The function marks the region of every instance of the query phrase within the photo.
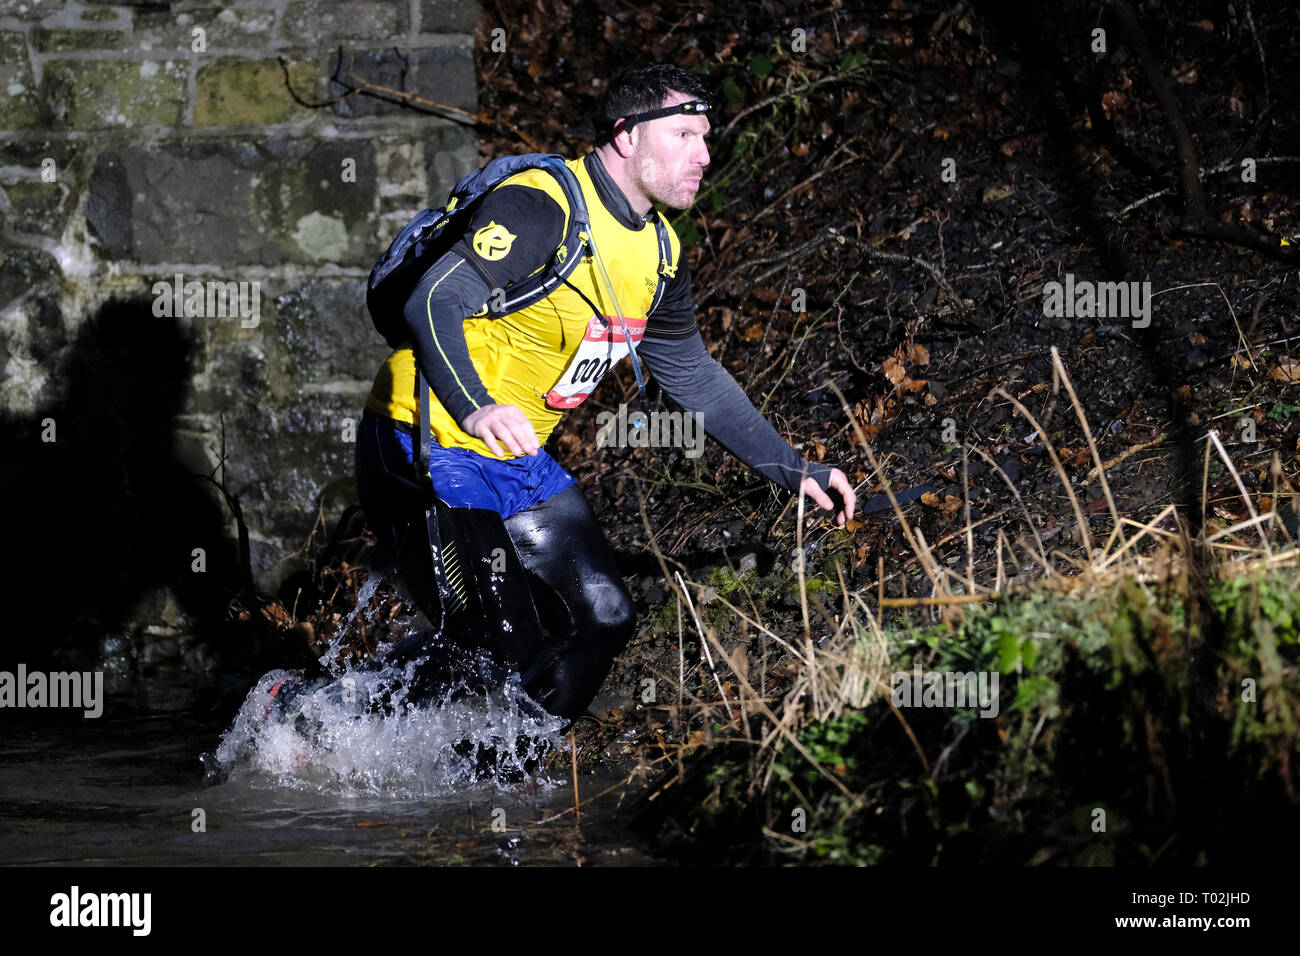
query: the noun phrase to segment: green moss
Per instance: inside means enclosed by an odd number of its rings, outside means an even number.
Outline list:
[[[23,34],[15,31],[0,31],[0,128],[14,130],[42,124],[41,105],[37,97],[32,73],[28,60],[27,45]]]
[[[33,29],[31,37],[32,44],[38,52],[45,54],[102,49],[123,49],[126,45],[126,37],[123,32],[115,30],[99,30],[60,28],[38,28]]]
[[[287,122],[308,118],[311,111],[294,100],[286,87],[284,72],[277,60],[254,60],[226,56],[202,68],[196,78],[195,124],[200,126],[211,125],[257,125]],[[311,90],[314,79],[314,69],[309,62],[292,62],[289,68],[290,81],[295,90]]]
[[[59,125],[66,128],[89,129],[117,126],[178,125],[183,117],[187,66],[181,61],[120,61],[52,60],[44,65],[44,82],[51,109]]]
[[[758,580],[757,574],[751,570],[747,570],[738,574],[734,573],[731,568],[725,567],[714,568],[709,579],[709,584],[718,595],[734,602],[733,597],[746,588],[752,587]]]

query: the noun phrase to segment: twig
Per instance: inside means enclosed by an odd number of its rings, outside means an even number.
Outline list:
[[[864,251],[869,258],[882,261],[906,263],[917,265],[929,273],[956,307],[960,314],[966,314],[966,307],[947,281],[939,267],[919,257],[898,253],[892,253],[877,249],[865,242],[846,236],[839,236],[839,241],[855,246]]]
[[[993,393],[1003,397],[1013,404],[1031,426],[1040,433],[1045,447],[1055,467],[1072,505],[1089,562],[1091,562],[1093,549],[1091,533],[1067,474],[1051,442],[1043,429],[1025,406],[999,386]]]
[[[771,212],[787,198],[808,186],[827,173],[836,172],[848,165],[865,158],[858,155],[854,155],[833,168],[827,165],[814,173],[808,178],[787,190],[756,215],[751,218],[750,222],[756,222]],[[826,160],[827,164],[839,152],[847,147],[857,137],[852,137],[837,148]]]
[[[1146,41],[1146,37],[1128,0],[1106,0],[1119,21],[1124,38],[1136,52],[1143,71],[1165,116],[1166,124],[1178,154],[1184,208],[1179,227],[1183,233],[1229,244],[1243,246],[1261,252],[1287,264],[1300,260],[1300,253],[1295,246],[1282,246],[1278,239],[1220,222],[1210,215],[1208,202],[1200,181],[1197,153],[1177,99],[1166,77],[1157,65]]]
[[[760,109],[778,102],[788,97],[802,94],[832,82],[843,81],[854,77],[865,70],[866,64],[860,64],[850,69],[842,72],[830,74],[796,89],[784,91],[780,94],[768,97],[740,111],[728,124],[720,134],[720,138],[726,138],[740,120]]]
[[[1245,487],[1230,457],[1227,453],[1219,438],[1217,429],[1212,429],[1209,433],[1209,437],[1233,478],[1241,494],[1253,519],[1258,523],[1259,517],[1252,499]],[[1272,549],[1262,528],[1258,529],[1263,546],[1268,555],[1272,557]]]
[[[294,90],[291,81],[287,59],[282,53],[279,57],[286,87],[290,95],[300,106],[316,109],[333,105],[358,92],[384,95],[409,105],[419,107],[429,111],[440,111],[449,118],[470,125],[513,133],[534,151],[540,152],[544,151],[538,143],[512,123],[493,120],[481,113],[477,114],[412,93],[377,84],[357,75],[354,68],[355,54],[350,51],[346,78],[355,84],[342,94],[324,101],[312,102],[305,99]],[[342,66],[343,50],[341,45],[338,49],[338,66]],[[342,85],[346,85],[337,73],[332,79]]]
[[[853,429],[882,485],[899,520],[901,528],[914,553],[920,557],[923,553],[882,468],[851,411],[842,392],[832,380],[825,383],[832,389],[840,400],[842,409],[852,425]],[[936,591],[942,590],[941,579],[934,568],[922,559],[922,564]]]
[[[1011,479],[992,457],[977,446],[964,444],[963,448],[969,448],[981,456],[1003,479],[1014,496],[1024,515],[1025,521],[1038,545],[1042,563],[1051,572],[1043,542],[1033,521],[1032,516]]]
[[[1097,468],[1103,494],[1105,498],[1114,523],[1112,532],[1118,532],[1121,526],[1117,507],[1105,476],[1105,469],[1085,415],[1071,381],[1065,369],[1056,346],[1052,346],[1051,351],[1056,374],[1054,378],[1064,385],[1085,435],[1093,459]],[[1046,435],[1043,442],[1047,444]]]
[[[1027,586],[1015,586],[992,592],[961,594],[947,594],[939,596],[895,598],[883,598],[880,603],[881,607],[904,607],[956,605],[994,601],[1007,594],[1025,590]]]
[[[1257,32],[1250,0],[1245,0],[1245,18],[1259,56],[1261,71],[1261,78],[1264,89],[1265,108],[1267,109],[1271,101],[1269,89],[1264,49]]]
[[[1114,220],[1121,218],[1133,210],[1157,198],[1173,194],[1173,187],[1166,187],[1140,198],[1113,215]],[[1210,176],[1237,169],[1239,165],[1237,160],[1230,159],[1223,161],[1211,168],[1198,168],[1198,177],[1204,179]],[[1291,163],[1300,162],[1300,156],[1268,156],[1254,158],[1256,166],[1279,163]]]
[[[962,487],[964,512],[966,531],[968,593],[974,594],[978,591],[974,577],[974,554],[973,527],[971,519],[969,487],[968,455],[964,446],[962,456]]]
[[[574,797],[574,809],[577,821],[581,820],[576,754],[577,756],[576,736],[573,728],[571,726],[570,732],[572,767],[572,774]]]
[[[1079,482],[1080,487],[1086,487],[1103,472],[1109,470],[1122,463],[1131,457],[1144,451],[1163,444],[1167,436],[1163,434],[1152,441],[1130,446],[1128,449],[1099,466],[1094,466],[1085,478]]]
[[[730,719],[734,720],[735,716],[731,709],[726,695],[718,676],[705,632],[692,600],[681,576],[680,572],[674,572],[680,588],[680,593],[685,596],[688,608],[694,620],[701,638],[701,644],[713,677],[718,688],[719,694]]]

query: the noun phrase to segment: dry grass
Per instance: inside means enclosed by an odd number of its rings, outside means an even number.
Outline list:
[[[1084,558],[1045,548],[1027,503],[984,450],[967,444],[962,451],[982,456],[1004,480],[1029,533],[1020,539],[1022,555],[1000,530],[995,563],[981,570],[975,553],[969,496],[964,494],[966,525],[939,544],[965,548],[964,574],[956,573],[910,522],[894,497],[889,480],[841,393],[834,389],[874,475],[890,497],[900,530],[931,584],[929,596],[884,598],[883,588],[850,589],[837,562],[841,608],[830,619],[831,635],[819,646],[813,642],[809,606],[820,608],[809,593],[802,566],[797,566],[803,633],[787,636],[719,595],[715,598],[777,653],[796,661],[799,670],[784,694],[775,699],[754,687],[742,654],[733,653],[697,612],[697,600],[708,585],[673,573],[651,534],[643,501],[642,512],[651,546],[677,599],[702,648],[701,660],[692,663],[679,658],[675,714],[676,744],[659,737],[655,765],[667,770],[650,799],[670,789],[685,774],[686,757],[718,738],[711,728],[721,727],[723,740],[744,741],[752,747],[750,797],[769,785],[777,752],[787,744],[845,796],[853,797],[833,768],[822,766],[799,740],[799,730],[810,722],[833,720],[847,708],[863,709],[879,697],[889,703],[893,666],[883,616],[893,608],[912,607],[950,621],[970,607],[1035,587],[1082,599],[1100,594],[1125,579],[1167,587],[1191,577],[1226,576],[1300,564],[1300,553],[1277,514],[1277,496],[1287,492],[1300,514],[1300,497],[1284,478],[1275,454],[1272,508],[1260,514],[1215,430],[1207,434],[1203,489],[1208,488],[1211,448],[1232,476],[1251,517],[1216,531],[1209,528],[1194,540],[1184,515],[1172,504],[1146,522],[1122,515],[1106,478],[1107,467],[1123,460],[1103,463],[1083,408],[1055,348],[1053,392],[1067,394],[1095,465],[1090,480],[1099,480],[1113,521],[1109,535],[1097,543],[1057,450],[1028,409],[1006,391],[997,390],[1039,433],[1070,501]],[[1036,569],[1031,582],[1007,586],[1004,553],[1017,565],[1029,559]],[[889,705],[929,773],[930,763],[902,713],[891,701]],[[802,549],[803,500],[799,497],[797,542]],[[642,765],[626,781],[647,774],[649,765]]]

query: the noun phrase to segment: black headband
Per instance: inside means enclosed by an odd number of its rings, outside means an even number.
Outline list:
[[[676,114],[703,114],[708,112],[710,105],[706,100],[696,100],[687,101],[673,106],[649,111],[631,114],[621,118],[624,122],[623,130],[629,132],[639,123]]]

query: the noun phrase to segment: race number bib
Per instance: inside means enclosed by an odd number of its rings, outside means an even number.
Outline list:
[[[549,407],[560,409],[570,409],[578,406],[587,398],[601,380],[629,351],[622,324],[616,317],[593,316],[589,322],[583,340],[561,377],[545,398]],[[627,325],[633,344],[639,344],[644,334],[647,322],[646,318],[627,318]]]

